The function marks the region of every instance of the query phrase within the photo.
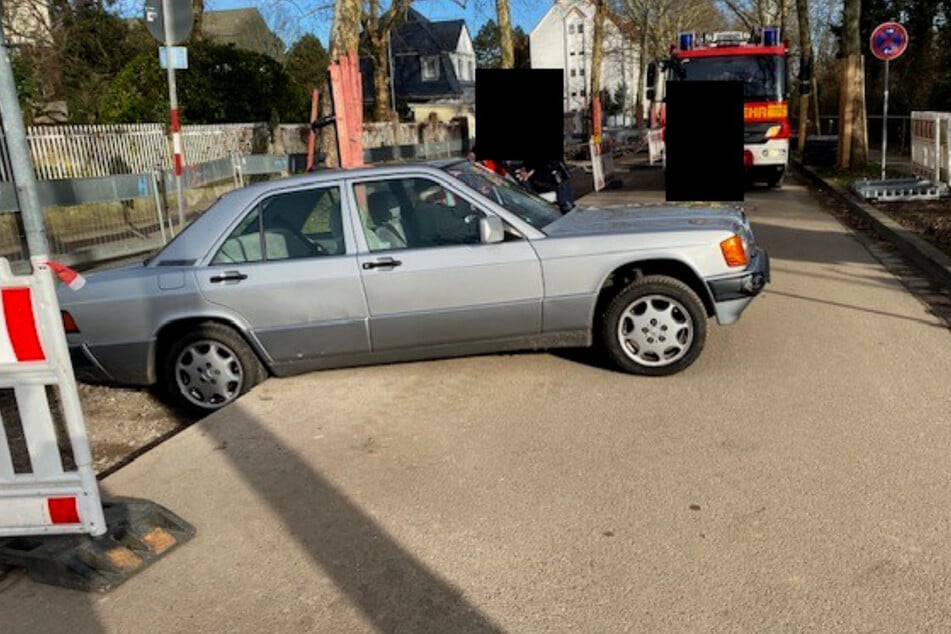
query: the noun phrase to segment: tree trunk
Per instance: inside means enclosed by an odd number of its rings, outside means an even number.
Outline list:
[[[594,19],[592,46],[589,99],[592,104],[595,98],[600,97],[601,91],[602,52],[604,40],[604,23],[607,7],[606,0],[596,0],[596,11]]]
[[[500,38],[501,58],[501,68],[506,69],[514,68],[514,49],[513,44],[509,5],[509,0],[496,0],[496,4],[498,21]]]
[[[387,43],[387,36],[381,38],[372,38],[373,69],[374,97],[373,117],[376,122],[388,121],[392,117],[390,106],[390,88],[389,59]],[[381,42],[374,41],[382,38]]]
[[[329,51],[331,64],[350,50],[357,51],[359,43],[359,27],[362,14],[362,0],[336,0]],[[339,158],[336,125],[329,125],[322,128],[320,148],[326,156],[325,167],[339,167]],[[321,117],[332,115],[334,110],[332,102],[330,85],[328,72],[324,85],[321,90]]]
[[[804,147],[809,123],[808,111],[809,107],[809,94],[811,90],[813,69],[812,64],[812,48],[809,18],[809,0],[796,0],[799,30],[800,50],[800,69],[808,69],[808,73],[800,72],[800,79],[810,90],[801,90],[798,118],[798,147],[801,152]]]
[[[864,77],[861,68],[861,47],[859,25],[861,0],[844,0],[843,11],[842,51],[843,55],[842,64],[843,71],[840,80],[840,119],[838,149],[838,166],[842,169],[852,169],[866,166],[867,161],[867,140],[865,136],[864,103],[860,103],[863,98]]]
[[[190,36],[190,41],[194,43],[202,40],[203,38],[202,23],[205,6],[204,0],[192,0],[193,23],[193,29]]]
[[[638,80],[636,94],[635,108],[637,125],[638,129],[642,129],[645,125],[645,119],[643,105],[645,98],[644,89],[647,64],[647,26],[650,15],[649,12],[649,7],[645,5],[643,12],[643,18],[641,22],[640,35],[640,42],[638,54]]]

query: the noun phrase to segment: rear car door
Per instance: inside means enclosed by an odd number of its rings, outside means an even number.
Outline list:
[[[206,299],[239,315],[250,325],[250,330],[276,364],[369,352],[369,344],[366,327],[367,313],[356,256],[348,251],[341,209],[341,187],[335,184],[279,191],[265,196],[253,206],[220,244],[207,266],[197,271],[198,286]]]
[[[541,326],[543,288],[540,265],[536,253],[527,240],[518,238],[485,245],[480,240],[479,219],[487,214],[448,183],[428,175],[352,180],[348,192],[353,197],[362,247],[358,260],[369,310],[371,340],[373,352],[405,348],[486,342],[486,349],[492,349],[491,342],[538,336]]]

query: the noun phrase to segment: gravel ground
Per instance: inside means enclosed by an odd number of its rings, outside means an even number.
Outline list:
[[[155,444],[196,421],[195,417],[170,407],[163,402],[150,390],[138,389],[114,388],[79,384],[79,393],[92,449],[97,473],[104,474],[120,466]]]

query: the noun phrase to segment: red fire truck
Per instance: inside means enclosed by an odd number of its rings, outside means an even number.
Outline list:
[[[681,33],[668,59],[649,65],[647,75],[647,96],[651,104],[649,138],[652,162],[663,160],[664,86],[666,81],[731,80],[744,82],[744,161],[749,181],[764,181],[771,187],[780,187],[788,164],[790,128],[788,114],[788,86],[786,70],[787,47],[779,38],[779,28],[767,27],[755,30],[752,34],[732,31],[702,34]]]

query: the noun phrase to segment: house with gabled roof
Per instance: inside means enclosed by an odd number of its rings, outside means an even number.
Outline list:
[[[475,55],[470,34],[464,20],[431,21],[416,10],[410,9],[403,23],[391,32],[390,55],[394,69],[393,88],[397,101],[407,105],[416,121],[428,121],[432,112],[443,122],[462,116],[471,116],[474,111],[475,95]],[[365,103],[373,102],[372,62],[369,58],[361,58],[361,68]]]

